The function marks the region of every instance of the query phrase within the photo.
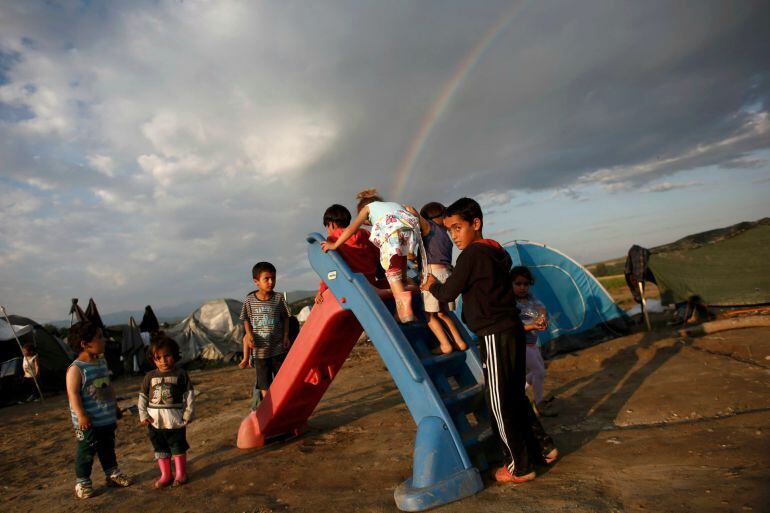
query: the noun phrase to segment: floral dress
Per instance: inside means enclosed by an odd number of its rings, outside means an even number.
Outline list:
[[[424,256],[420,234],[419,220],[416,216],[406,210],[400,205],[388,203],[383,205],[384,201],[370,204],[370,220],[372,224],[370,239],[373,244],[380,249],[380,263],[384,269],[389,269],[392,256],[403,256],[411,259],[419,254]],[[391,208],[382,215],[375,217],[385,205],[396,205],[400,208]]]

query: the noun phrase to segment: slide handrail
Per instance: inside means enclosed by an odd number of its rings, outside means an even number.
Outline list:
[[[380,325],[384,327],[385,323],[380,310],[382,306],[374,302],[369,294],[364,293],[364,287],[372,288],[371,284],[360,276],[354,274],[340,256],[334,250],[326,253],[333,263],[337,273],[341,274],[343,278],[356,288],[367,305],[377,316]],[[401,358],[412,380],[418,383],[422,383],[424,379],[421,372],[415,368],[411,360],[402,349],[402,347],[396,344],[394,348]],[[320,252],[320,243],[326,240],[320,233],[312,233],[307,236],[307,242],[312,245],[317,243]],[[349,308],[344,302],[340,305],[347,310]]]

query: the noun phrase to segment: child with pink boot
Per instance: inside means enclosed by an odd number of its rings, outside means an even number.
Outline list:
[[[186,371],[175,366],[180,357],[179,345],[172,338],[162,336],[151,344],[149,352],[157,369],[146,374],[143,382],[138,401],[140,424],[148,426],[148,435],[154,449],[161,475],[155,483],[155,488],[163,488],[170,485],[177,486],[185,484],[188,480],[186,465],[186,453],[189,447],[186,437],[186,427],[192,421],[195,394],[192,383]],[[171,462],[173,456],[176,476],[172,475]]]

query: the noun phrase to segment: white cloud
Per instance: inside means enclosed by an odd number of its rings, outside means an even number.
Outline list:
[[[727,150],[731,148],[740,151],[742,142],[758,138],[765,139],[770,138],[770,113],[765,111],[753,114],[740,129],[737,133],[713,142],[696,145],[679,154],[669,157],[657,157],[639,164],[615,166],[601,169],[585,174],[579,179],[579,183],[591,184],[598,183],[603,185],[626,182],[642,182],[654,177],[658,174],[665,171],[669,172],[684,169],[689,169],[712,163],[718,163]],[[734,159],[727,162],[736,163]]]
[[[25,178],[24,183],[38,189],[47,191],[55,188],[55,184],[44,178],[36,177]]]
[[[310,280],[303,234],[319,229],[321,213],[333,201],[352,206],[355,191],[372,186],[391,191],[395,170],[421,131],[426,135],[401,197],[388,199],[416,203],[474,195],[488,208],[510,204],[519,191],[557,191],[555,197],[583,201],[597,183],[606,190],[643,187],[679,170],[704,165],[755,166],[753,151],[769,146],[763,68],[767,56],[739,44],[752,39],[753,4],[745,4],[719,16],[691,16],[710,7],[674,7],[661,17],[659,7],[644,2],[615,8],[590,4],[558,8],[536,2],[499,35],[432,120],[427,116],[457,67],[501,15],[496,1],[477,5],[471,18],[439,4],[356,3],[343,7],[284,2],[135,1],[100,4],[32,2],[0,3],[0,113],[21,111],[23,120],[0,120],[0,172],[9,197],[23,198],[1,204],[2,225],[0,286],[26,290],[22,309],[33,315],[58,303],[65,310],[72,295],[113,297],[117,307],[217,296],[249,287],[248,271],[256,258],[275,261],[286,287],[305,288]],[[735,98],[758,97],[751,112],[736,111]],[[717,37],[724,41],[724,52],[702,52]],[[686,19],[688,31],[670,31]],[[61,300],[40,303],[43,293]],[[611,22],[616,31],[596,30]],[[436,21],[427,31],[423,19]]]
[[[741,157],[729,160],[720,164],[720,167],[727,169],[758,169],[767,166],[769,162],[767,158],[751,157]]]
[[[141,127],[142,134],[152,143],[155,150],[159,151],[164,157],[177,157],[194,152],[198,148],[206,143],[207,136],[203,124],[194,115],[180,116],[172,112],[161,112],[155,116]]]
[[[561,197],[565,197],[570,199],[574,201],[581,202],[588,201],[589,198],[581,191],[579,189],[572,187],[561,187],[563,188],[556,189],[551,196],[552,199]]]
[[[507,191],[489,191],[475,196],[476,199],[482,207],[488,207],[501,206],[506,204],[516,197],[516,192],[512,190]]]
[[[115,162],[110,156],[95,154],[91,154],[87,156],[87,160],[90,166],[97,171],[108,177],[114,177]]]
[[[89,275],[102,284],[110,286],[121,287],[125,285],[127,281],[127,277],[121,272],[111,266],[92,264],[86,265],[86,270]]]
[[[664,182],[652,185],[641,189],[642,192],[651,193],[660,192],[664,192],[677,189],[682,189],[702,186],[704,182],[698,181],[689,181],[691,182],[679,183]]]
[[[634,183],[627,181],[621,181],[615,182],[603,183],[601,187],[605,191],[611,193],[615,193],[622,192],[630,190],[634,188]]]
[[[277,123],[273,126],[267,126],[259,133],[247,135],[243,140],[242,145],[244,152],[256,171],[260,174],[270,177],[274,177],[283,173],[297,170],[309,166],[326,152],[334,142],[336,134],[336,130],[330,122],[312,119],[289,119]]]
[[[37,212],[42,203],[41,199],[23,190],[0,186],[0,220],[7,222],[11,219],[18,219],[24,216]]]

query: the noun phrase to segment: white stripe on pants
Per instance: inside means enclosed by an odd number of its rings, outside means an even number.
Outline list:
[[[514,461],[513,452],[507,438],[505,423],[502,414],[502,408],[500,398],[500,386],[498,376],[498,367],[497,354],[495,340],[495,335],[484,336],[485,340],[487,361],[486,365],[489,382],[488,385],[488,390],[492,412],[494,418],[502,441],[508,452],[511,462],[508,467],[509,472],[513,473],[514,467]]]

